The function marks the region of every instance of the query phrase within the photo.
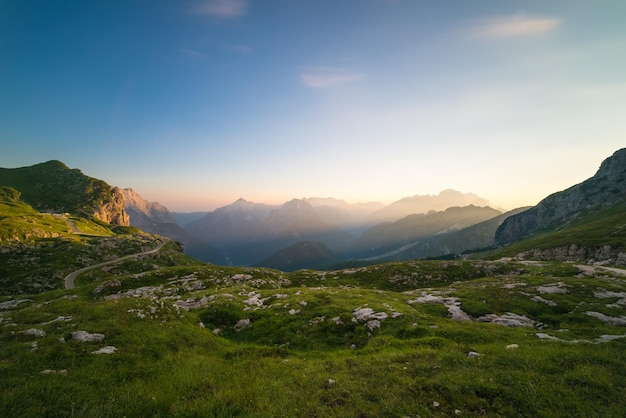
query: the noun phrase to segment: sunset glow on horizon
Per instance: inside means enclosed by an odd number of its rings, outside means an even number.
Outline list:
[[[318,1],[251,0],[209,0],[133,2],[37,2],[8,0],[0,9],[0,168],[21,167],[55,159],[115,186],[133,189],[143,197],[179,212],[212,210],[241,198],[259,203],[279,204],[294,198],[331,197],[353,203],[374,201],[388,203],[413,195],[436,194],[445,189],[474,193],[502,209],[533,205],[546,196],[591,178],[604,160],[626,144],[626,25],[626,7],[622,1],[530,1],[518,4],[495,1],[324,0]]]

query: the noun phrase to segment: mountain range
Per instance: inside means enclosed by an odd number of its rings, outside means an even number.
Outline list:
[[[173,213],[158,203],[147,201],[131,188],[123,190],[87,176],[77,169],[70,169],[63,163],[55,161],[14,169],[0,169],[0,184],[12,187],[21,192],[21,199],[40,212],[69,213],[94,218],[106,223],[135,226],[147,232],[164,236],[184,244],[186,253],[198,259],[216,264],[240,266],[253,265],[288,268],[322,268],[347,262],[356,264],[430,257],[455,256],[472,251],[510,244],[542,232],[558,231],[589,218],[597,211],[623,206],[626,192],[626,152],[623,148],[602,163],[596,175],[580,184],[547,197],[534,207],[518,209],[505,213],[491,207],[487,200],[471,193],[445,190],[437,195],[417,195],[405,198],[386,206],[379,203],[353,204],[334,198],[313,198],[293,199],[281,205],[267,205],[241,199],[210,212],[189,215]],[[177,222],[177,218],[188,222],[182,226]]]

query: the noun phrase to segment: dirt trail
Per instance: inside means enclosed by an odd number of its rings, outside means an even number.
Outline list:
[[[106,262],[100,263],[82,268],[71,273],[67,276],[64,281],[66,289],[71,289],[75,288],[75,280],[77,276],[87,271],[104,266],[112,264],[128,259],[141,256],[155,253],[162,249],[165,244],[170,241],[169,239],[164,237],[164,241],[153,249],[146,251],[138,253],[128,255],[112,260]]]

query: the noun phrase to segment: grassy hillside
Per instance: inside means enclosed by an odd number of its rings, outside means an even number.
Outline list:
[[[69,273],[80,268],[153,248],[163,241],[160,237],[144,233],[136,228],[115,227],[75,216],[53,215],[39,212],[29,205],[20,201],[20,194],[17,190],[6,187],[0,187],[0,295],[36,293],[63,287],[63,279]],[[183,255],[178,247],[173,243],[168,245],[168,250],[156,255],[157,261],[151,260],[150,266],[157,264],[167,265],[199,263]],[[145,271],[145,266],[137,266],[135,271]],[[130,261],[125,264],[137,263],[140,261]]]
[[[566,263],[524,264],[486,262],[396,262],[352,271],[287,273],[259,268],[231,268],[203,265],[159,268],[102,279],[97,272],[77,289],[0,300],[0,415],[5,416],[308,416],[621,416],[626,393],[624,309],[625,280],[599,270],[582,277],[578,268]],[[505,319],[513,312],[529,326],[512,327],[484,322],[490,313]],[[97,341],[79,342],[73,332],[88,331]],[[450,318],[461,310],[469,316],[463,322]]]
[[[90,217],[93,213],[93,208],[101,205],[111,200],[111,187],[106,182],[86,176],[80,170],[70,169],[60,161],[51,161],[31,166],[12,169],[0,168],[0,185],[14,188],[20,191],[22,200],[41,212],[68,213]]]

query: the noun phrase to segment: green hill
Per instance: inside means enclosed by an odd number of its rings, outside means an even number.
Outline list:
[[[313,269],[322,269],[338,262],[338,257],[325,245],[319,242],[301,241],[277,252],[271,256],[256,264],[259,267],[267,267],[285,271],[293,271],[306,268]]]
[[[0,186],[8,186],[18,190],[21,194],[21,199],[40,212],[59,213],[69,213],[87,218],[96,217],[106,222],[115,224],[128,225],[128,218],[123,211],[123,203],[120,199],[120,192],[103,181],[86,176],[79,169],[70,169],[60,161],[50,161],[27,167],[10,169],[6,168],[0,168]]]

